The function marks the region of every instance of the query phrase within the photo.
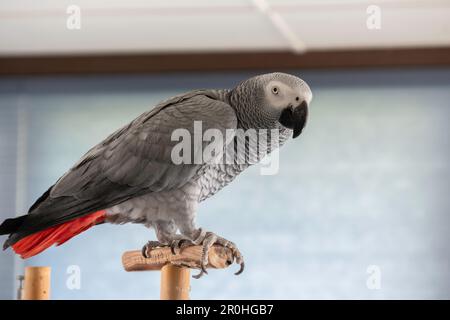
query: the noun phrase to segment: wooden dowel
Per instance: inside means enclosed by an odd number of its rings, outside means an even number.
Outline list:
[[[163,300],[189,300],[190,282],[190,269],[186,267],[182,267],[173,265],[170,263],[162,267],[161,272],[160,299]]]
[[[51,267],[26,267],[25,270],[24,291],[23,300],[50,300]]]

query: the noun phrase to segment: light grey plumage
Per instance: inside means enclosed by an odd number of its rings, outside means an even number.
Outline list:
[[[91,149],[34,204],[17,230],[11,234],[5,245],[9,246],[26,236],[38,231],[82,216],[100,210],[106,210],[107,221],[113,223],[136,222],[155,228],[159,244],[169,244],[181,239],[205,241],[205,233],[194,224],[198,203],[210,197],[233,180],[251,164],[247,162],[220,163],[206,162],[195,164],[175,164],[171,157],[172,148],[178,143],[170,138],[175,129],[185,128],[194,136],[194,121],[201,121],[203,133],[209,129],[217,129],[226,136],[225,130],[274,129],[279,133],[279,140],[274,147],[269,143],[262,155],[269,153],[288,139],[294,131],[294,136],[300,134],[307,118],[307,105],[313,97],[307,84],[297,77],[281,73],[274,73],[255,77],[245,81],[232,90],[197,90],[180,95],[163,102],[125,126]],[[240,137],[236,135],[224,148],[225,153],[233,151]],[[245,156],[254,156],[258,151],[250,145],[245,151]],[[223,244],[230,243],[219,237],[217,241]],[[203,149],[209,143],[203,141]]]

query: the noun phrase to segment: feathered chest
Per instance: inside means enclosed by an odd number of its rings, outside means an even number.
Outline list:
[[[212,196],[232,181],[242,172],[250,166],[258,163],[273,151],[283,145],[289,138],[292,134],[292,130],[284,128],[280,128],[275,130],[245,130],[237,129],[235,136],[232,142],[226,145],[223,153],[217,157],[215,162],[206,164],[201,167],[196,176],[197,183],[200,188],[200,194],[199,201],[202,201]]]

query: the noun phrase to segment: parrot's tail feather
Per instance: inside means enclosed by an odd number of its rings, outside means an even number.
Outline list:
[[[6,219],[0,226],[0,235],[3,235],[13,233],[17,231],[20,227],[26,218],[27,215],[24,215],[19,217],[8,219]]]
[[[27,236],[12,245],[13,250],[23,258],[23,259],[31,257],[43,251],[53,245],[53,244],[60,245],[64,243],[73,237],[86,230],[94,225],[104,222],[106,213],[105,209],[58,225],[57,225]]]

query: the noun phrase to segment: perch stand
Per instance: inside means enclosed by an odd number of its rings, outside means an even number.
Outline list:
[[[188,300],[190,288],[190,269],[200,269],[200,265],[202,250],[202,246],[190,246],[179,251],[174,255],[168,247],[164,247],[153,249],[148,253],[149,257],[145,259],[140,250],[130,251],[125,252],[122,257],[123,268],[127,271],[154,271],[161,270],[160,296],[161,300]],[[233,261],[232,250],[219,245],[213,245],[209,252],[209,263],[207,268],[219,269],[228,267]]]
[[[23,294],[22,299],[25,300],[50,300],[50,291],[51,271],[51,267],[26,267],[25,270]],[[24,278],[19,278],[22,280]]]

